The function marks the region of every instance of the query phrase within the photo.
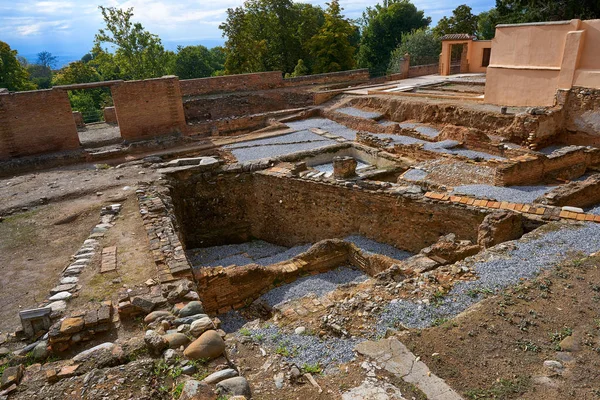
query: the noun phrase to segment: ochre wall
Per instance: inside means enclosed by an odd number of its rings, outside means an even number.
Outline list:
[[[513,106],[554,106],[557,89],[570,89],[574,86],[600,88],[600,54],[597,50],[600,45],[600,20],[592,20],[586,21],[573,20],[558,22],[511,25],[497,25],[496,36],[492,42],[491,62],[487,72],[485,99],[488,103]]]
[[[469,72],[474,73],[484,73],[487,71],[487,67],[482,67],[483,55],[483,49],[487,48],[491,48],[491,41],[486,40],[484,41],[473,41],[470,43],[469,52],[468,59],[469,57]]]
[[[172,76],[160,78],[136,81],[127,81],[119,83],[111,87],[111,91],[117,116],[117,120],[122,138],[126,140],[137,140],[175,133],[184,133],[186,126],[181,93],[178,78]]]
[[[51,89],[7,94],[0,94],[0,159],[78,149],[80,145],[74,117],[70,105],[67,92],[59,89]]]

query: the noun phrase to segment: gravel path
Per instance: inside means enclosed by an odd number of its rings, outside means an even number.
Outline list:
[[[354,357],[353,348],[360,342],[365,340],[363,339],[330,338],[323,340],[316,336],[306,334],[300,335],[282,332],[278,327],[272,325],[264,328],[254,329],[249,331],[251,338],[272,351],[283,355],[285,360],[289,362],[294,363],[301,368],[306,364],[311,365],[320,365],[323,370],[328,366],[336,365],[351,361]]]
[[[334,135],[342,137],[348,140],[354,141],[356,138],[356,131],[329,119],[321,118],[311,118],[308,119],[285,123],[292,129],[299,130],[307,130],[313,128],[318,128],[326,131]]]
[[[534,278],[541,270],[549,268],[564,260],[567,256],[579,253],[589,254],[600,250],[600,224],[587,223],[579,226],[563,225],[557,230],[542,228],[545,232],[533,232],[520,240],[514,242],[514,250],[505,244],[496,246],[480,255],[468,258],[463,262],[470,264],[480,279],[476,281],[462,282],[457,283],[438,305],[432,305],[421,302],[399,300],[391,302],[380,316],[377,326],[377,331],[382,334],[387,328],[398,323],[411,328],[424,328],[432,325],[435,321],[453,317],[480,300],[482,290],[496,292],[512,285],[518,284],[520,280]]]
[[[418,123],[404,122],[399,124],[401,128],[411,128],[424,135],[429,137],[434,138],[438,136],[440,132],[438,129],[425,125]]]
[[[362,250],[372,254],[381,254],[397,260],[403,260],[410,257],[415,254],[409,252],[398,249],[391,245],[383,243],[378,242],[365,237],[361,235],[351,235],[343,239],[354,244]]]
[[[358,269],[347,267],[339,267],[335,269],[321,274],[308,276],[298,279],[292,283],[283,285],[276,288],[261,296],[261,299],[271,306],[276,306],[288,301],[298,299],[312,293],[320,297],[335,290],[338,286],[348,283],[358,283],[367,280],[368,276]]]
[[[270,158],[301,151],[311,150],[338,143],[334,140],[329,139],[306,130],[298,130],[300,131],[284,135],[268,138],[242,142],[224,146],[224,148],[229,149],[239,162],[244,162],[266,158]]]
[[[477,197],[483,197],[499,201],[503,201],[519,203],[531,203],[537,198],[557,187],[555,186],[545,186],[541,185],[537,186],[522,186],[502,187],[479,184],[473,185],[464,185],[455,187],[452,194],[460,194],[471,195]]]
[[[310,244],[301,245],[290,248],[273,244],[260,240],[256,240],[248,242],[228,245],[216,246],[199,249],[193,249],[188,251],[188,256],[195,268],[206,266],[210,267],[217,266],[228,266],[234,264],[240,266],[246,265],[252,263],[256,263],[260,265],[268,265],[288,260],[305,251],[312,245]]]
[[[367,111],[352,107],[342,107],[344,108],[339,108],[334,111],[336,111],[347,115],[368,119],[375,119],[380,118],[384,115],[383,114],[378,112],[373,112]]]

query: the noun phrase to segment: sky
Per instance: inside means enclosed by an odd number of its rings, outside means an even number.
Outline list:
[[[217,26],[225,19],[225,9],[241,5],[244,0],[179,0],[175,1],[159,0],[98,0],[94,1],[74,0],[53,0],[47,1],[25,0],[0,0],[0,41],[6,42],[23,56],[34,62],[37,52],[48,51],[57,56],[61,65],[80,58],[92,48],[94,36],[102,26],[102,17],[97,5],[120,7],[124,9],[133,7],[134,21],[142,23],[147,30],[159,36],[167,49],[175,50],[178,45],[188,45],[201,44],[210,47],[223,44],[225,40]],[[431,17],[433,26],[445,15],[449,15],[456,6],[465,3],[472,7],[474,13],[488,10],[495,5],[495,0],[412,0],[419,10],[424,10],[426,15]],[[366,7],[375,5],[378,0],[339,0],[347,18],[358,18]],[[328,0],[302,0],[323,7]]]

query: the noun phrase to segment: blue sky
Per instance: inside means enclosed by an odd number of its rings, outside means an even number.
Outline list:
[[[218,27],[225,17],[225,9],[243,4],[243,0],[179,0],[175,2],[162,0],[106,0],[88,1],[78,0],[22,1],[0,0],[0,40],[7,42],[11,47],[27,58],[34,59],[36,53],[45,50],[59,56],[62,63],[79,58],[91,49],[94,35],[102,25],[101,15],[97,7],[99,4],[124,8],[134,7],[134,20],[141,22],[148,31],[159,35],[167,48],[175,49],[177,45],[203,44],[209,47],[222,44],[224,40]],[[431,0],[413,0],[414,4],[432,18],[434,25],[443,15],[449,15],[455,7],[465,2],[460,0],[435,1]],[[375,0],[339,0],[348,18],[358,18],[366,7],[376,4]],[[471,0],[466,3],[472,7],[474,13],[487,10],[494,6],[496,0]],[[303,0],[310,3],[324,6],[326,0]]]

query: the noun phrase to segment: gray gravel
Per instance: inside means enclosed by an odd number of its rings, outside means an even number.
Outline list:
[[[334,111],[336,111],[347,115],[368,119],[375,119],[380,118],[384,115],[383,114],[378,112],[373,112],[367,111],[352,107],[342,107],[344,108],[339,108]]]
[[[409,258],[415,254],[402,250],[398,249],[391,245],[375,241],[361,235],[351,235],[343,239],[346,241],[352,243],[364,251],[368,253],[374,254],[381,254],[397,260],[403,260]]]
[[[276,306],[285,302],[303,297],[311,293],[315,294],[316,296],[320,297],[335,290],[338,286],[348,283],[357,283],[365,281],[369,277],[361,271],[357,269],[348,267],[339,267],[335,269],[321,274],[308,276],[298,279],[292,283],[283,285],[276,288],[261,296],[261,299],[271,306]]]
[[[596,205],[596,206],[589,208],[586,209],[586,212],[591,214],[600,215],[600,205]]]
[[[224,148],[229,149],[239,162],[244,162],[266,158],[270,158],[301,151],[311,150],[338,143],[334,140],[329,139],[306,130],[302,130],[289,134],[268,138],[242,142],[224,146]]]
[[[401,128],[411,128],[424,135],[429,137],[434,138],[438,136],[440,132],[438,129],[425,125],[418,123],[404,122],[399,124]]]
[[[420,169],[416,169],[412,168],[405,172],[402,176],[403,179],[413,181],[421,181],[425,179],[428,175],[428,172]]]
[[[392,139],[392,144],[410,145],[415,144],[425,144],[429,142],[408,136],[392,134],[373,134],[382,139]]]
[[[481,198],[482,197],[499,201],[503,201],[519,203],[531,203],[537,198],[554,189],[557,186],[546,186],[542,185],[536,186],[522,186],[502,187],[480,184],[476,184],[472,185],[466,185],[455,187],[453,191],[454,194],[461,194],[470,195]]]
[[[422,328],[430,326],[437,320],[454,317],[481,299],[481,294],[476,294],[483,289],[497,292],[509,286],[519,283],[521,279],[529,279],[535,277],[541,270],[549,268],[564,260],[571,254],[582,253],[589,254],[600,250],[600,224],[588,223],[577,226],[563,225],[557,230],[546,229],[542,232],[533,232],[520,240],[514,242],[514,249],[507,244],[501,244],[477,256],[467,258],[464,262],[470,265],[480,279],[476,281],[458,282],[442,300],[439,305],[433,305],[411,301],[401,300],[390,303],[380,316],[377,326],[377,332],[384,333],[387,327],[392,327],[398,323],[410,328]]]
[[[206,266],[228,266],[234,264],[240,266],[246,265],[252,263],[256,263],[260,265],[268,265],[283,261],[290,259],[307,250],[312,244],[308,244],[289,248],[273,244],[260,240],[255,240],[249,242],[196,249],[192,249],[187,252],[188,256],[195,268]]]
[[[353,348],[360,342],[365,340],[363,339],[330,338],[323,340],[316,336],[306,334],[302,335],[298,335],[294,333],[286,333],[275,326],[271,325],[263,328],[249,330],[252,339],[258,342],[272,352],[276,352],[280,353],[287,352],[288,356],[284,355],[284,359],[289,362],[301,367],[305,364],[314,365],[319,364],[322,369],[347,362],[351,361],[354,357]]]
[[[308,119],[290,122],[285,123],[292,129],[299,130],[307,130],[313,128],[318,128],[326,131],[333,135],[342,137],[348,140],[354,141],[356,138],[356,131],[334,121],[323,118],[311,118]]]

